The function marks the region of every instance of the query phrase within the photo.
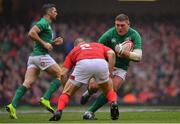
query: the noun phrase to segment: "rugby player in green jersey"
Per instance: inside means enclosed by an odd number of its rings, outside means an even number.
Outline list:
[[[38,77],[40,73],[41,70],[45,71],[49,74],[54,77],[54,79],[45,93],[40,99],[39,103],[52,113],[54,113],[54,109],[51,107],[50,103],[50,99],[52,95],[59,87],[61,83],[60,78],[60,71],[61,71],[59,66],[55,61],[49,54],[49,53],[53,48],[52,44],[59,45],[63,43],[63,39],[60,37],[58,37],[53,40],[52,37],[52,33],[51,22],[56,19],[56,17],[58,14],[56,8],[54,4],[44,4],[42,8],[42,12],[43,16],[30,30],[28,34],[28,35],[33,42],[34,40],[34,48],[30,56],[29,57],[27,64],[27,69],[25,74],[25,78],[23,84],[17,89],[15,94],[10,104],[6,106],[6,110],[8,111],[11,118],[13,119],[17,119],[16,112],[16,108],[18,103],[23,96],[32,85]]]
[[[141,49],[142,44],[141,37],[138,32],[134,29],[130,27],[130,22],[128,16],[124,14],[120,14],[116,16],[115,21],[115,26],[111,28],[107,31],[100,37],[98,41],[103,44],[113,49],[116,53],[117,54],[116,59],[115,68],[112,74],[113,86],[115,91],[118,91],[124,81],[127,74],[127,71],[129,66],[129,62],[131,61],[135,61],[137,62],[141,60],[142,56],[142,47]],[[84,114],[83,117],[83,119],[90,120],[95,119],[95,117],[94,113],[101,107],[108,102],[107,101],[107,100],[103,94],[100,94],[97,98]],[[81,100],[81,104],[85,104],[88,100],[90,96],[94,93],[94,85],[89,85],[89,86],[88,90],[83,93]],[[120,44],[124,42],[124,41],[128,41],[128,40],[132,41],[134,46],[133,49],[133,51],[124,51]],[[118,119],[118,118],[119,117],[115,118]]]

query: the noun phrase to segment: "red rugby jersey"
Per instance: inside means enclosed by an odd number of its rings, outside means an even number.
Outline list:
[[[64,62],[64,66],[69,69],[70,69],[75,65],[77,61],[84,59],[106,59],[107,57],[107,51],[112,50],[109,47],[105,46],[102,44],[94,42],[89,42],[91,43],[84,43],[80,44],[72,49],[70,52],[67,56]]]

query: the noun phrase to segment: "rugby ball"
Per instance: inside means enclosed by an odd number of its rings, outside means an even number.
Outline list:
[[[134,48],[133,42],[129,40],[125,41],[121,44],[123,50],[126,51],[133,51],[133,46]]]

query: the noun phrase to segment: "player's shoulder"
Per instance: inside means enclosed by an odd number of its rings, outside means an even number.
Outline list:
[[[139,34],[139,32],[135,29],[131,27],[129,28],[129,32],[135,34]]]
[[[106,31],[109,33],[114,33],[116,30],[114,26],[110,28]]]
[[[110,38],[115,36],[113,35],[117,35],[116,31],[117,32],[115,28],[116,27],[112,27],[108,29],[108,30],[102,35]]]
[[[45,18],[41,18],[35,23],[38,24],[48,24],[48,22]]]

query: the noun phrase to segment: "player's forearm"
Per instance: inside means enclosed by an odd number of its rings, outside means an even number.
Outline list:
[[[115,51],[110,50],[110,52],[109,50],[107,54],[108,60],[109,68],[110,74],[112,72],[114,65],[115,67],[116,56],[114,52]]]
[[[30,31],[28,34],[28,35],[32,40],[41,44],[42,45],[46,44],[45,43],[45,41],[44,41],[39,37],[38,33],[34,31]]]
[[[142,50],[140,49],[136,49],[134,50],[132,51],[134,52],[124,51],[123,50],[121,57],[127,58],[127,59],[138,62],[141,61],[142,57]]]
[[[64,65],[63,66],[61,69],[61,75],[67,75],[70,69]]]
[[[137,62],[141,61],[142,57],[142,50],[138,50],[136,51],[130,52],[130,56],[129,57],[132,61],[136,61]]]

